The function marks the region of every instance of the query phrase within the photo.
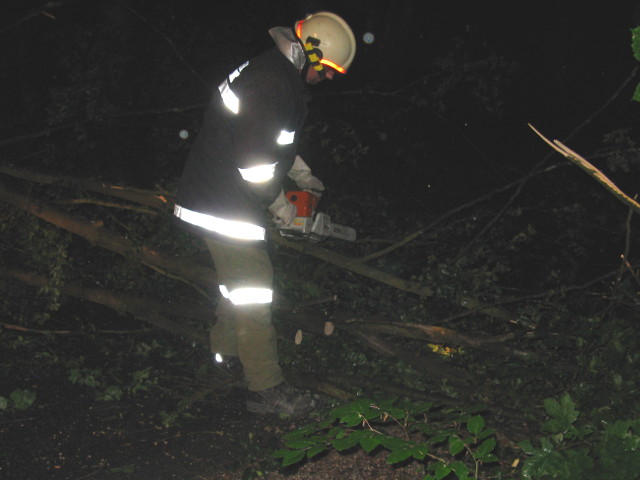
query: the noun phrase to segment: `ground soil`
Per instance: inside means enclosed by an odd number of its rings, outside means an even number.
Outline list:
[[[191,410],[192,418],[181,418],[169,426],[162,425],[160,412],[165,406],[156,401],[161,395],[153,391],[126,401],[97,402],[89,389],[64,382],[54,385],[41,382],[34,386],[40,400],[31,408],[21,412],[14,411],[0,416],[0,477],[4,480],[38,480],[42,479],[87,480],[139,479],[222,480],[241,480],[259,478],[271,480],[335,480],[377,479],[410,480],[422,478],[419,468],[414,464],[392,467],[385,463],[386,453],[381,451],[369,456],[361,450],[345,453],[329,452],[310,462],[288,469],[279,469],[269,454],[279,447],[283,433],[309,422],[310,418],[289,419],[251,414],[244,410],[244,391],[233,388],[223,394],[204,397]]]

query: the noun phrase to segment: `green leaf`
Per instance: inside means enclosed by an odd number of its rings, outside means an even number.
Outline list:
[[[524,479],[529,480],[551,479],[566,480],[578,479],[583,480],[594,479],[594,476],[589,473],[593,465],[593,460],[582,451],[578,450],[574,452],[569,450],[566,458],[560,452],[556,451],[547,452],[543,451],[539,452],[534,456],[525,460],[522,469],[522,475]],[[609,479],[612,477],[604,475],[601,479]]]
[[[614,424],[607,427],[605,431],[605,436],[614,436],[620,438],[624,438],[628,436],[628,432],[630,427],[633,422],[631,421],[625,421],[617,420]]]
[[[571,400],[570,395],[566,394],[558,401],[549,397],[543,401],[545,410],[551,418],[542,425],[543,430],[553,433],[563,433],[568,431],[579,416],[579,412],[575,408],[575,403]]]
[[[634,57],[637,61],[640,61],[640,27],[637,27],[632,29],[632,50]]]
[[[317,444],[317,442],[307,438],[298,438],[294,439],[288,439],[284,442],[286,446],[292,449],[302,449],[313,446]]]
[[[346,414],[340,418],[340,422],[344,423],[348,427],[353,427],[362,423],[364,417],[358,412],[351,412]]]
[[[295,464],[299,462],[305,458],[306,452],[303,450],[295,450],[289,451],[283,456],[282,466],[287,466]]]
[[[79,382],[80,376],[80,371],[81,370],[73,368],[75,369],[70,369],[69,372],[68,378],[71,383],[75,384]]]
[[[490,428],[483,430],[478,436],[477,435],[478,439],[483,439],[489,436],[494,434],[496,431],[496,430],[492,428]]]
[[[448,442],[449,446],[449,450],[452,456],[454,456],[461,452],[465,447],[464,443],[459,437],[455,436],[450,436]]]
[[[549,439],[543,437],[540,440],[542,451],[547,453],[553,451],[553,445],[549,440]]]
[[[371,432],[371,435],[361,437],[359,442],[364,451],[368,453],[372,452],[373,450],[381,444],[383,437],[384,436]]]
[[[413,448],[412,455],[415,459],[419,460],[423,460],[429,452],[429,449],[427,444],[423,443],[419,443]]]
[[[392,408],[393,408],[397,400],[397,397],[393,397],[385,399],[384,399],[376,403],[377,402],[369,402],[369,404],[377,405],[375,406],[380,410],[384,411],[388,411]]]
[[[351,435],[347,435],[346,437],[340,438],[335,439],[332,443],[332,445],[335,449],[339,451],[343,451],[348,449],[358,444],[358,439]]]
[[[486,455],[486,456],[482,458],[482,462],[487,463],[498,462],[499,460],[497,456],[491,453],[489,454]]]
[[[406,413],[407,412],[403,409],[399,408],[392,408],[385,411],[392,417],[396,419],[402,419],[405,417]]]
[[[415,415],[415,414],[419,414],[428,412],[432,407],[433,406],[433,402],[424,402],[411,406],[410,412]]]
[[[529,455],[533,455],[538,451],[533,446],[530,440],[525,440],[517,444],[519,445],[525,454]]]
[[[403,461],[410,457],[413,453],[413,449],[405,447],[401,449],[395,450],[390,453],[387,459],[387,464],[392,465]]]
[[[313,432],[314,431],[315,431],[328,428],[329,427],[333,424],[334,420],[335,419],[330,419],[332,420],[327,420],[321,421],[317,423],[307,425],[301,428],[305,429],[306,428],[311,427]]]
[[[36,398],[36,393],[28,390],[17,389],[10,394],[10,398],[13,402],[16,409],[21,410],[25,410],[31,406],[34,402]]]
[[[293,431],[288,433],[284,436],[285,440],[295,438],[306,436],[319,430],[327,427],[332,424],[330,424],[325,427],[321,426],[322,425],[311,423],[313,424],[308,424],[298,428]]]
[[[486,458],[494,449],[496,446],[496,442],[494,438],[490,438],[486,440],[477,448],[475,456],[477,460],[487,461]]]
[[[437,464],[435,468],[434,475],[435,480],[440,480],[446,477],[452,470],[450,466],[441,462]]]
[[[382,436],[381,441],[382,445],[386,448],[390,450],[397,450],[406,447],[408,442],[402,439],[395,437]]]
[[[433,435],[428,439],[428,443],[432,445],[434,445],[443,442],[448,439],[451,435],[451,432],[448,432],[444,431],[446,432],[437,433]],[[426,434],[432,433],[430,432],[422,432]]]
[[[482,416],[478,415],[471,417],[467,423],[467,428],[470,433],[477,436],[481,433],[485,426],[485,422]]]
[[[328,448],[326,444],[317,444],[306,451],[307,458],[311,459],[312,458],[321,453],[327,450]]]
[[[291,450],[285,449],[279,449],[271,453],[271,456],[274,458],[282,458],[286,456],[290,451]]]
[[[454,462],[450,464],[450,466],[452,470],[456,475],[459,480],[466,480],[469,478],[468,475],[468,467],[462,462]]]

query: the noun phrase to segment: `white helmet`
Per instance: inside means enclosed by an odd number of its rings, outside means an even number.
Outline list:
[[[334,69],[340,73],[345,73],[351,64],[355,55],[356,45],[354,34],[348,24],[339,16],[330,12],[323,11],[309,15],[295,24],[295,33],[304,45],[307,53],[315,47],[315,51],[318,55],[320,64]],[[312,63],[314,63],[312,55],[308,55]]]

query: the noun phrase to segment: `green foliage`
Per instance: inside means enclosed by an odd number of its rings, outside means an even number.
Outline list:
[[[634,58],[638,61],[640,61],[640,27],[636,27],[632,29],[632,40],[631,45]],[[640,84],[638,84],[634,92],[632,99],[636,101],[640,101]]]
[[[102,370],[98,369],[80,368],[70,368],[69,373],[68,380],[72,383],[94,388],[96,391],[96,399],[100,401],[112,401],[122,399],[125,394],[132,396],[140,392],[147,391],[151,389],[158,381],[157,377],[152,376],[153,371],[152,367],[147,367],[141,370],[136,370],[131,373],[129,381],[123,384],[111,384],[105,379],[105,375]]]
[[[12,409],[19,410],[25,410],[32,406],[36,399],[36,393],[30,390],[18,389],[11,392],[8,398],[0,396],[0,412],[5,411],[11,411]]]
[[[544,405],[548,419],[542,424],[542,431],[546,434],[538,440],[538,448],[529,440],[519,443],[523,451],[528,457],[522,467],[522,478],[528,480],[571,480],[575,479],[590,480],[612,479],[617,480],[634,480],[640,478],[640,420],[619,420],[606,424],[591,424],[585,421],[578,422],[580,415],[570,395],[566,394],[559,399],[545,398]]]
[[[486,427],[484,418],[474,410],[464,411],[434,408],[432,402],[414,403],[391,399],[378,402],[363,398],[337,407],[326,413],[321,421],[302,426],[284,437],[285,448],[274,452],[274,457],[281,459],[281,465],[285,467],[313,458],[330,449],[346,452],[359,448],[370,454],[380,449],[388,450],[387,463],[391,465],[416,461],[421,463],[425,470],[425,480],[455,478],[462,480],[477,478],[480,467],[498,461],[495,453],[496,441],[493,437],[494,430]]]

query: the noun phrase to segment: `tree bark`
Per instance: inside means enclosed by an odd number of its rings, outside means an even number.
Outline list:
[[[97,245],[153,268],[167,271],[186,281],[187,279],[211,292],[215,290],[215,271],[198,265],[190,265],[185,268],[185,260],[176,258],[171,259],[148,247],[142,246],[137,247],[131,246],[127,240],[118,235],[103,228],[79,220],[59,210],[19,193],[0,183],[0,198],[59,227],[85,238],[93,245]],[[433,291],[430,286],[401,278],[369,266],[356,258],[351,258],[309,243],[288,241],[276,232],[271,232],[273,241],[280,245],[320,259],[341,268],[401,290],[421,296],[433,296]],[[111,186],[99,184],[95,188],[102,189],[102,193],[115,192],[119,195],[126,191],[129,199],[134,201],[134,192],[138,202],[142,201],[137,195],[147,196],[143,204],[162,208],[166,210],[166,206],[171,204],[171,200],[159,199],[155,193],[136,189],[120,190]],[[462,297],[459,305],[468,310],[476,311],[481,314],[509,321],[515,317],[509,311],[496,307],[491,307],[471,297]],[[4,169],[2,173],[26,176],[35,181],[45,181],[51,184],[71,185],[79,183],[77,179],[63,177],[58,181],[47,176],[41,178],[36,174],[27,174],[18,170]]]
[[[85,239],[93,246],[99,246],[133,261],[139,262],[147,266],[165,271],[186,281],[192,282],[206,289],[207,292],[213,293],[217,287],[216,274],[213,269],[186,261],[179,257],[169,257],[145,245],[135,246],[125,238],[105,228],[99,224],[92,224],[86,221],[79,220],[64,212],[15,191],[0,182],[0,198],[17,207],[60,228],[75,234]]]
[[[65,284],[61,290],[62,294],[85,300],[108,307],[120,313],[130,314],[153,326],[191,341],[208,348],[209,342],[208,333],[203,330],[187,327],[182,323],[172,320],[168,316],[184,317],[187,312],[189,317],[210,323],[214,317],[212,309],[210,315],[206,315],[206,309],[194,308],[184,305],[177,305],[153,299],[145,299],[121,292],[105,289],[88,288],[77,284]],[[13,278],[33,287],[42,287],[48,284],[48,279],[42,276],[33,273],[0,267],[0,277]]]
[[[84,178],[67,176],[45,174],[8,165],[0,165],[0,173],[24,180],[45,185],[57,186],[74,189],[82,191],[89,191],[117,198],[161,210],[165,210],[172,206],[172,202],[168,199],[168,195],[163,192],[157,192],[115,185]]]
[[[339,314],[343,319],[310,313],[298,313],[290,306],[279,306],[275,304],[274,313],[283,320],[284,324],[278,323],[279,335],[283,338],[292,338],[291,332],[300,329],[318,335],[325,335],[324,323],[330,319],[337,329],[361,339],[372,349],[386,356],[394,357],[430,372],[438,378],[451,378],[463,384],[470,380],[466,373],[451,366],[435,355],[423,356],[410,354],[392,345],[378,335],[383,334],[392,337],[463,346],[502,355],[534,360],[535,355],[500,344],[508,340],[511,336],[469,338],[453,330],[435,326],[415,324],[398,324],[387,318],[372,322],[350,317],[350,321],[345,321],[345,314]],[[118,312],[130,314],[151,325],[208,347],[208,328],[215,320],[215,306],[168,303],[164,300],[155,298],[143,298],[115,290],[90,288],[77,284],[69,283],[62,286],[61,293],[108,307]],[[0,276],[11,278],[34,287],[42,287],[48,284],[48,279],[41,275],[0,266]],[[187,319],[200,324],[200,328],[183,325]],[[170,318],[181,318],[180,322]]]

